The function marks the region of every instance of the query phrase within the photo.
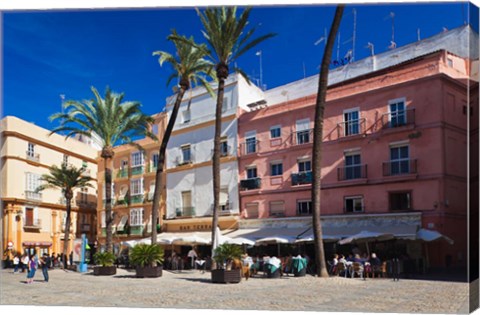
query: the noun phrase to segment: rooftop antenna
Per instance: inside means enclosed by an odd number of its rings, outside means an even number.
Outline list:
[[[304,80],[306,77],[306,71],[305,66],[305,62],[303,62],[303,66]]]
[[[355,53],[356,35],[356,9],[354,8],[352,9],[354,18],[353,31],[352,54],[351,53],[352,59],[350,60],[354,61],[355,59]]]
[[[64,113],[64,108],[65,94],[60,94],[61,104],[61,109],[63,115]]]
[[[340,60],[339,56],[340,46],[340,37],[341,39],[340,34],[340,30],[338,33],[337,51],[337,56],[336,60],[338,61]]]
[[[315,46],[320,44],[322,41],[326,41],[327,37],[327,30],[325,27],[324,32],[324,36],[320,37],[314,44]]]
[[[420,33],[420,28],[417,28],[417,40],[420,41],[421,40]]]
[[[395,30],[394,25],[394,18],[395,16],[394,12],[390,12],[389,16],[388,16],[384,19],[391,18],[392,22],[392,36],[390,44],[389,49],[392,49],[396,48],[395,38],[394,37]]]
[[[260,89],[263,90],[264,90],[263,85],[263,81],[262,64],[262,51],[260,50],[256,52],[256,56],[259,56],[260,73]]]
[[[370,49],[371,55],[372,56],[374,56],[374,45],[370,42],[368,42],[366,48]]]

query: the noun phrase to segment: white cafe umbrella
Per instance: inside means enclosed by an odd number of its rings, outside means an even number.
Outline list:
[[[146,238],[138,240],[133,240],[125,241],[122,243],[130,247],[133,247],[138,244],[151,244],[151,239],[149,238]]]
[[[269,236],[271,237],[267,237],[256,240],[255,245],[277,244],[277,255],[280,256],[280,244],[294,243],[294,239],[284,236]]]
[[[249,239],[241,237],[238,237],[234,238],[225,238],[227,239],[223,242],[227,244],[243,245],[247,245],[251,246],[255,245],[255,241],[253,241]]]
[[[351,236],[347,238],[343,239],[338,242],[341,245],[347,244],[366,243],[367,253],[368,254],[370,254],[368,244],[368,242],[377,241],[382,241],[389,240],[394,238],[393,234],[377,232],[366,231],[362,231],[359,233]]]
[[[173,240],[172,244],[183,245],[205,245],[210,243],[210,240],[208,240],[194,233],[195,234],[191,234],[183,236],[178,237]]]

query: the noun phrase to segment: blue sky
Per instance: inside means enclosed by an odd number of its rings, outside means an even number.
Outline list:
[[[114,91],[125,93],[125,99],[141,101],[145,114],[155,114],[163,109],[166,97],[172,94],[172,85],[166,87],[166,80],[171,72],[171,68],[159,66],[157,58],[152,56],[153,51],[162,50],[174,53],[173,45],[165,39],[174,27],[180,34],[193,35],[198,42],[202,41],[201,24],[193,8],[172,9],[168,8],[145,9],[3,11],[2,23],[3,85],[3,115],[14,115],[48,129],[57,125],[48,121],[50,115],[61,110],[61,93],[68,99],[89,99],[92,95],[89,87],[94,86],[103,93],[107,84]],[[331,5],[266,6],[253,8],[249,24],[257,26],[257,35],[273,32],[279,35],[261,44],[238,60],[238,65],[254,80],[259,77],[259,57],[254,54],[262,49],[263,83],[270,89],[317,73],[324,47],[323,43],[314,45],[331,23],[335,7]],[[394,36],[398,47],[417,40],[419,28],[421,39],[440,33],[443,28],[452,29],[463,25],[468,19],[468,3],[415,3],[379,5],[373,4],[347,4],[341,25],[338,55],[342,58],[352,47],[354,8],[356,12],[356,34],[355,59],[359,60],[368,56],[370,52],[366,47],[368,42],[374,43],[376,54],[388,50],[392,36],[392,20],[389,13],[394,12]],[[337,57],[337,44],[332,56]]]

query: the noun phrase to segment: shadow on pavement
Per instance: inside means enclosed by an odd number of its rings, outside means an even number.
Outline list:
[[[191,278],[178,278],[180,279],[189,281],[194,282],[208,283],[212,283],[211,279],[207,279]]]

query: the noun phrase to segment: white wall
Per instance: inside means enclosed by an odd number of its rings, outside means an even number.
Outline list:
[[[176,207],[182,207],[182,191],[191,191],[192,195],[192,204],[195,208],[196,216],[207,216],[212,214],[213,197],[212,166],[208,166],[196,168],[179,172],[169,173],[167,175],[167,219],[175,217]],[[228,187],[229,201],[231,208],[231,213],[238,214],[239,210],[238,197],[238,166],[236,161],[232,162],[221,164],[221,187]]]

